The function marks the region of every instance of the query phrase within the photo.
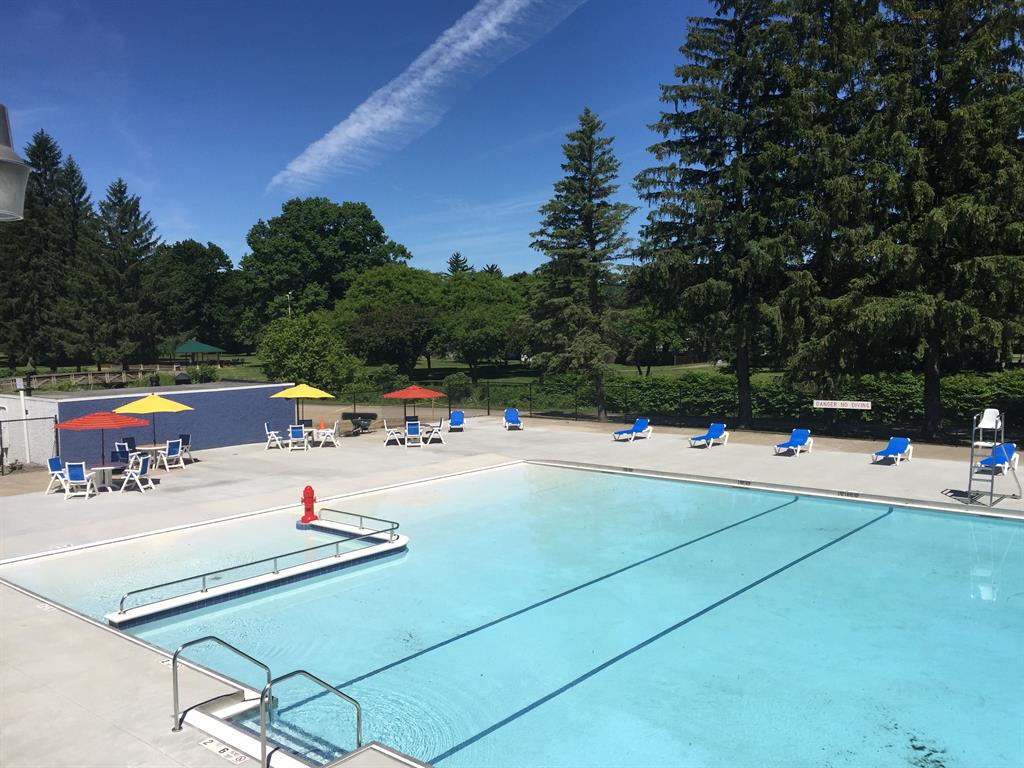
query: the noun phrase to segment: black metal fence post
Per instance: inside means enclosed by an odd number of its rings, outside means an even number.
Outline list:
[[[533,382],[530,382],[528,388],[528,392],[529,412],[531,417],[533,417]]]
[[[491,402],[490,381],[485,382],[486,394],[486,402],[487,416],[491,415]]]
[[[578,421],[579,417],[579,389],[578,385],[574,387],[574,420]]]

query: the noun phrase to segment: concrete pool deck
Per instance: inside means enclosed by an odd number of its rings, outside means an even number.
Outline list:
[[[966,490],[968,473],[967,449],[916,445],[914,460],[898,467],[870,464],[868,456],[877,443],[816,438],[814,452],[796,457],[773,457],[771,446],[784,436],[736,432],[727,447],[688,449],[686,437],[696,431],[656,428],[651,440],[614,444],[609,435],[618,425],[575,424],[527,418],[525,431],[505,433],[496,417],[471,419],[466,433],[445,436],[449,443],[421,448],[384,447],[382,432],[341,440],[339,448],[312,449],[308,452],[264,451],[262,444],[195,452],[199,461],[186,469],[155,473],[159,488],[149,493],[102,494],[87,500],[42,495],[48,478],[45,473],[20,473],[0,479],[0,492],[32,482],[31,493],[0,496],[0,560],[288,505],[297,507],[302,488],[310,483],[321,498],[475,469],[515,460],[559,460],[723,479],[779,484],[907,499],[926,505],[951,504],[950,492]],[[0,765],[12,768],[35,766],[223,766],[226,761],[198,743],[206,736],[189,727],[179,734],[170,732],[170,673],[163,654],[0,584]],[[189,670],[182,679],[182,701],[189,705],[226,691],[226,685]],[[1024,501],[1004,499],[996,508],[1000,513],[1024,518]],[[996,478],[996,491],[1016,491],[1011,477]]]

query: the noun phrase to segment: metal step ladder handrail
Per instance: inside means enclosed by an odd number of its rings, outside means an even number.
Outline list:
[[[182,722],[183,718],[180,713],[179,698],[179,690],[178,663],[181,653],[186,649],[203,643],[212,642],[234,653],[262,669],[265,674],[268,687],[272,678],[270,667],[229,643],[218,637],[210,635],[188,641],[177,648],[172,657],[172,678],[174,721],[172,731],[177,732],[182,730]],[[265,743],[263,748],[265,753]]]
[[[275,574],[279,572],[278,564],[279,560],[321,549],[334,548],[334,557],[340,557],[341,553],[340,548],[342,544],[350,542],[373,538],[384,533],[389,534],[389,540],[394,542],[399,523],[392,521],[381,521],[389,523],[389,527],[371,531],[360,536],[350,537],[266,558],[190,576],[129,591],[123,594],[119,602],[119,613],[125,613],[125,601],[132,596],[154,590],[200,580],[200,592],[206,593],[208,577],[272,562],[273,568],[271,572]]]
[[[273,685],[281,683],[297,676],[303,677],[352,705],[356,714],[356,749],[362,747],[361,728],[361,706],[357,700],[330,684],[305,670],[299,669],[268,681],[261,694],[259,707],[260,729],[260,739],[262,751],[261,760],[261,768],[268,768],[266,757],[266,746],[267,742],[266,723],[272,713],[267,706]]]

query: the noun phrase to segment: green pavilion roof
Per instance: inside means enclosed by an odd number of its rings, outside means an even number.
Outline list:
[[[226,350],[191,339],[176,347],[175,354],[190,354],[213,353],[224,353]]]

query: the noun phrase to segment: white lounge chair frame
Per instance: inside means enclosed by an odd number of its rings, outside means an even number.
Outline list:
[[[708,448],[712,447],[716,444],[727,446],[730,434],[728,430],[725,430],[719,437],[707,439],[695,438],[689,438],[690,447],[695,447],[698,445],[704,445]]]
[[[139,464],[126,470],[123,476],[121,486],[118,492],[123,493],[127,486],[134,482],[142,494],[148,489],[156,489],[153,480],[149,474],[152,464],[146,456],[145,458],[140,460]]]
[[[287,448],[289,452],[296,450],[308,451],[309,447],[309,435],[302,424],[298,425],[290,425],[288,431],[287,444]],[[302,438],[293,437],[293,429],[297,427],[302,431]]]
[[[157,467],[162,462],[166,471],[170,471],[173,468],[185,468],[184,457],[180,439],[176,439],[167,441],[165,448],[157,451],[156,462]],[[172,453],[172,444],[178,443],[176,453]]]
[[[411,446],[419,447],[423,447],[425,443],[423,439],[424,429],[422,423],[418,422],[406,422],[406,427],[404,443],[405,447],[407,448]],[[408,427],[410,423],[416,423],[418,426],[418,430],[416,434],[410,434]]]
[[[648,422],[648,426],[643,430],[637,431],[631,431],[626,434],[619,434],[613,433],[613,440],[617,442],[622,441],[633,442],[638,436],[649,440],[653,432],[653,427]]]
[[[391,441],[395,441],[400,445],[404,444],[405,438],[404,430],[396,427],[389,427],[385,418],[383,421],[383,425],[386,435],[384,445],[387,446]]]
[[[871,463],[874,464],[889,458],[893,459],[893,465],[894,467],[898,466],[901,461],[912,461],[913,447],[912,443],[908,443],[907,450],[899,454],[884,456],[879,456],[874,453],[871,454]]]
[[[334,447],[338,447],[337,439],[339,424],[337,419],[332,428],[318,429],[314,434],[314,441],[319,441],[319,447],[323,448],[326,442],[330,442]]]
[[[798,456],[802,452],[812,453],[814,437],[809,437],[803,445],[795,447],[788,447],[780,448],[778,445],[774,446],[775,454],[778,455],[784,452],[792,451],[794,456]]]
[[[279,449],[283,449],[280,432],[269,428],[269,423],[265,423],[265,429],[267,437],[267,442],[264,450],[269,450],[273,444]]]
[[[432,424],[426,425],[428,431],[426,435],[425,442],[429,446],[435,438],[439,439],[442,444],[446,444],[443,433],[444,418],[440,418],[437,424]],[[424,426],[421,423],[421,432]]]
[[[93,494],[98,494],[98,489],[94,480],[95,472],[85,472],[85,467],[84,462],[72,462],[65,464],[64,470],[66,479],[64,488],[65,494],[65,500],[75,496],[84,496],[88,498]],[[72,480],[69,468],[71,465],[82,466],[84,474],[84,480]]]
[[[522,417],[520,413],[520,419],[518,423],[512,423],[507,421],[503,411],[503,420],[502,418],[503,427],[506,431],[509,430],[525,430],[525,424],[522,420]]]

